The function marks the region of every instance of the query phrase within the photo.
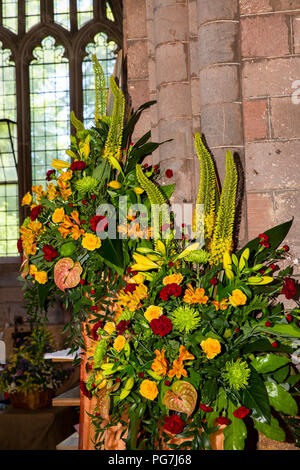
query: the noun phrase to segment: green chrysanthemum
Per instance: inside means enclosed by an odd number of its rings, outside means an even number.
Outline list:
[[[209,253],[202,249],[198,250],[195,250],[188,253],[184,258],[184,260],[189,262],[201,264],[205,264],[209,261],[210,255]]]
[[[99,183],[99,182],[97,179],[90,176],[87,176],[82,178],[75,183],[75,186],[79,193],[82,193],[93,192]]]
[[[225,367],[225,372],[223,376],[228,383],[230,388],[237,390],[244,388],[248,385],[248,380],[250,376],[250,370],[247,363],[239,358],[236,362],[232,361],[226,362]]]
[[[188,333],[194,330],[199,326],[200,320],[199,313],[192,308],[188,306],[179,306],[172,314],[172,321],[175,329],[182,333]]]

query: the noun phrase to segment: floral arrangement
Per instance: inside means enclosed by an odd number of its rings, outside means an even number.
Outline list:
[[[51,297],[59,294],[65,307],[72,310],[72,321],[67,324],[74,346],[82,345],[81,330],[83,321],[92,343],[87,352],[87,382],[81,382],[81,391],[88,397],[97,397],[97,405],[91,417],[95,429],[95,448],[105,448],[106,434],[117,425],[123,425],[121,437],[128,449],[211,448],[211,436],[224,426],[224,449],[244,449],[249,421],[259,431],[271,438],[284,441],[283,417],[297,415],[296,395],[299,376],[290,357],[299,346],[299,307],[287,312],[279,297],[295,298],[297,288],[290,266],[280,270],[277,264],[286,257],[287,245],[281,246],[291,226],[291,221],[266,231],[237,251],[234,246],[238,174],[232,153],[226,151],[226,176],[220,193],[214,162],[198,133],[195,137],[195,146],[200,165],[199,189],[193,223],[184,229],[181,239],[176,236],[176,224],[172,215],[168,225],[162,222],[175,185],[158,185],[159,167],[142,164],[144,158],[155,150],[159,144],[149,142],[150,132],[133,145],[131,139],[134,126],[143,110],[153,103],[147,103],[126,117],[124,96],[112,77],[110,84],[114,99],[112,116],[108,116],[103,71],[94,58],[96,82],[95,126],[88,130],[72,114],[72,122],[78,133],[71,138],[71,149],[67,151],[72,163],[56,159],[47,175],[47,191],[41,186],[35,187],[22,200],[30,209],[30,214],[21,227],[20,250],[23,254],[22,276],[31,310],[45,308]],[[110,204],[123,219],[118,225],[118,236],[101,236],[110,229],[111,216],[97,212],[102,203]],[[135,206],[140,203],[154,212],[151,220]],[[121,197],[132,205],[127,212],[120,209]],[[172,177],[172,170],[165,170],[165,177]]]
[[[122,282],[122,276],[130,260],[130,253],[136,248],[139,238],[148,235],[148,222],[147,218],[140,224],[135,222],[135,216],[125,209],[122,221],[117,228],[118,232],[114,239],[108,235],[108,215],[97,212],[100,205],[106,205],[117,210],[120,198],[127,204],[143,203],[150,206],[146,193],[140,186],[136,173],[136,165],[161,144],[149,142],[150,132],[134,144],[131,141],[132,132],[142,112],[155,102],[146,103],[135,111],[129,112],[124,126],[125,112],[125,102],[123,94],[112,76],[110,81],[111,97],[114,103],[108,102],[104,73],[95,56],[94,65],[96,84],[96,95],[95,126],[90,129],[85,129],[82,123],[71,112],[71,121],[77,131],[75,136],[71,136],[71,148],[66,152],[68,160],[53,160],[52,167],[45,176],[46,185],[36,185],[23,197],[22,204],[29,208],[29,215],[24,221],[21,227],[18,248],[22,256],[21,277],[25,282],[24,287],[28,313],[33,323],[39,316],[41,310],[46,311],[49,303],[58,297],[62,300],[63,308],[71,308],[73,315],[72,321],[65,326],[69,330],[71,346],[74,350],[83,345],[81,339],[81,323],[92,314],[102,309],[104,304],[103,297],[108,297],[110,292],[116,291]],[[148,166],[146,174],[154,182],[160,175],[159,165]],[[166,185],[164,189],[167,198],[173,185]],[[106,113],[112,107],[113,111],[111,117]],[[167,177],[171,178],[170,169]]]
[[[33,330],[30,336],[26,339],[24,344],[14,350],[10,357],[8,362],[4,367],[0,374],[0,391],[9,395],[19,392],[26,394],[30,392],[49,390],[54,391],[61,386],[70,375],[72,369],[62,369],[55,366],[49,361],[44,359],[44,354],[52,350],[51,339],[51,334],[45,330],[42,326],[36,326]]]

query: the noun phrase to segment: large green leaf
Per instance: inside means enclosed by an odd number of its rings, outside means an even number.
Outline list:
[[[267,391],[263,381],[253,367],[250,364],[251,373],[248,385],[241,393],[241,400],[244,406],[250,409],[253,418],[263,423],[270,423],[271,415],[270,407],[269,402]]]
[[[39,300],[40,308],[43,309],[44,309],[46,300],[50,289],[51,288],[51,284],[49,281],[45,284],[39,284],[38,289]]]
[[[289,231],[293,222],[293,218],[289,221],[278,225],[264,232],[269,238],[270,248],[265,250],[264,251],[264,256],[267,251],[277,249],[282,242],[285,238]],[[237,256],[238,256],[243,252],[245,248],[249,248],[250,252],[253,251],[257,251],[260,247],[259,243],[259,239],[257,236],[256,238],[247,243],[238,253]]]
[[[280,336],[284,336],[296,338],[300,338],[300,329],[296,324],[292,323],[289,324],[277,323],[270,327],[266,327],[265,324],[265,319],[264,321],[257,323],[256,325],[256,329],[267,333],[275,333]],[[251,326],[255,325],[254,321]]]
[[[259,339],[248,343],[243,346],[242,351],[245,354],[253,352],[264,352],[273,351],[274,349],[271,344],[271,343],[268,339],[264,338]],[[281,352],[292,353],[293,349],[288,346],[280,344],[279,345],[276,351]]]
[[[280,356],[275,354],[270,353],[263,356],[259,356],[254,359],[251,363],[251,364],[255,369],[258,373],[262,373],[262,374],[271,372],[278,369],[283,366],[290,362],[290,359],[284,356]]]
[[[265,384],[269,398],[270,404],[275,410],[285,414],[293,416],[297,415],[298,409],[297,403],[294,399],[282,386],[277,384],[274,382],[266,382]]]
[[[175,188],[175,184],[169,184],[171,185],[160,186],[160,189],[164,196],[168,199],[172,196],[173,193]]]
[[[244,443],[247,436],[247,430],[243,420],[238,418],[234,418],[233,411],[237,408],[230,400],[228,408],[228,416],[231,421],[231,423],[223,430],[225,438],[224,443],[224,450],[244,450]]]
[[[284,442],[286,437],[285,435],[285,431],[279,426],[279,423],[277,419],[272,416],[271,417],[271,422],[270,424],[262,423],[258,421],[254,420],[254,426],[256,429],[267,437],[273,440]]]

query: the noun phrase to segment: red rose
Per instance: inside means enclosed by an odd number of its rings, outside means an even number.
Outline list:
[[[168,178],[172,178],[173,176],[173,171],[171,169],[167,169],[165,173],[165,176]]]
[[[164,418],[164,424],[163,428],[173,434],[178,434],[182,432],[186,424],[178,415],[175,414]]]
[[[274,271],[278,268],[277,267],[273,262],[270,266],[271,270]]]
[[[93,326],[93,327],[91,331],[91,335],[94,341],[97,341],[98,339],[98,334],[97,332],[99,328],[103,328],[103,321],[100,321],[96,322]]]
[[[285,277],[284,280],[283,286],[281,291],[282,295],[283,293],[287,299],[291,299],[295,296],[296,292],[296,285],[295,280],[291,278]]]
[[[130,283],[128,284],[127,284],[124,290],[125,293],[133,293],[135,290],[137,286],[138,285],[134,283]]]
[[[174,283],[166,285],[161,291],[160,294],[161,299],[166,301],[169,300],[170,296],[171,296],[179,297],[180,296],[182,292],[182,288],[177,284],[175,283]]]
[[[116,330],[118,335],[122,335],[126,330],[128,327],[130,323],[130,321],[121,320],[116,326]]]
[[[218,416],[220,417],[216,418],[216,422],[221,425],[228,425],[230,422],[231,421],[227,418],[222,416]]]
[[[202,411],[207,412],[212,412],[213,410],[211,407],[204,404],[200,404],[199,406]]]
[[[174,297],[178,297],[180,296],[182,292],[182,287],[175,283],[171,283],[173,284],[169,284],[170,294],[171,295],[176,296]]]
[[[58,256],[58,253],[51,245],[47,244],[45,245],[44,245],[42,249],[44,254],[44,257],[46,261],[51,261]]]
[[[233,412],[233,415],[237,418],[242,419],[248,415],[250,411],[248,408],[241,406]]]
[[[54,169],[52,170],[47,171],[46,175],[46,179],[47,181],[51,181],[52,178],[50,177],[55,174],[56,171]]]
[[[17,247],[19,254],[22,254],[23,253],[23,249],[22,240],[20,237],[17,242]]]
[[[95,215],[90,220],[91,227],[93,231],[102,231],[106,230],[108,226],[108,222],[106,217],[105,216],[101,216]]]
[[[210,284],[212,285],[216,285],[218,282],[218,280],[214,277],[210,280]]]
[[[259,239],[265,240],[263,241],[268,241],[269,239],[269,237],[264,233],[260,234],[259,234],[258,238],[259,236]]]
[[[153,319],[150,323],[150,327],[151,327],[154,334],[159,335],[162,337],[168,334],[172,329],[172,322],[170,319],[163,315],[162,315],[157,319]]]
[[[90,391],[87,389],[86,384],[84,381],[80,381],[80,389],[84,396],[89,397],[87,398],[91,398],[92,395]]]
[[[86,168],[86,163],[82,161],[74,161],[70,166],[70,170],[75,171],[80,171]]]
[[[266,248],[270,247],[270,245],[267,241],[263,240],[262,239],[259,243],[260,245],[266,247]]]
[[[33,221],[35,221],[42,211],[42,207],[43,206],[40,205],[36,206],[31,210],[30,215],[30,219]]]

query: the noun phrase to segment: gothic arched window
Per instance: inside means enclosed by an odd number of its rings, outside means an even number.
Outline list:
[[[45,183],[45,174],[49,167],[53,158],[67,158],[65,151],[69,145],[69,135],[75,131],[70,126],[70,111],[73,110],[78,118],[88,126],[93,117],[94,107],[94,81],[91,57],[96,54],[108,77],[113,72],[116,55],[122,44],[122,0],[102,1],[98,0],[0,0],[0,227],[0,257],[13,257],[17,255],[16,242],[19,237],[18,229],[20,221],[27,215],[21,204],[22,196],[31,189],[32,185]]]

